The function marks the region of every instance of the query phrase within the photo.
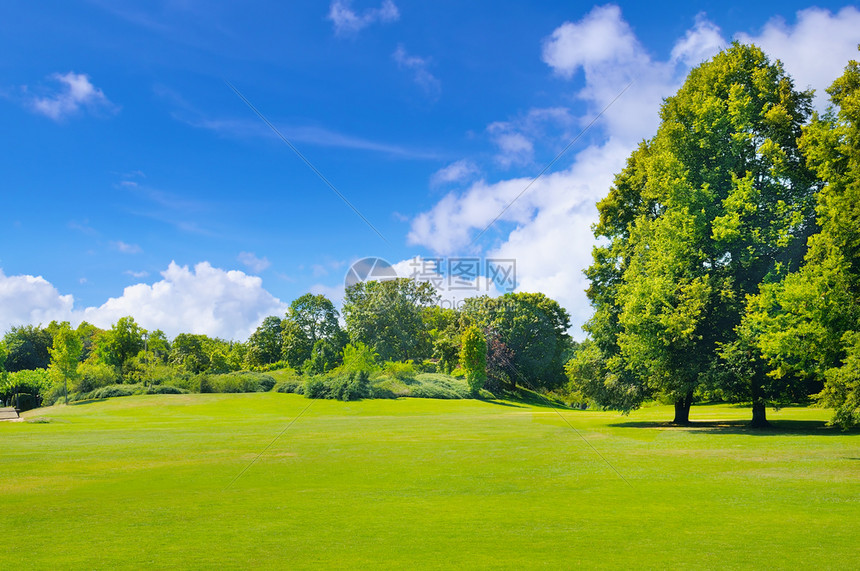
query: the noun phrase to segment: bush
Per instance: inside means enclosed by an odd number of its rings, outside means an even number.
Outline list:
[[[383,374],[400,380],[410,379],[414,377],[416,373],[416,370],[412,360],[402,362],[391,362],[393,361],[386,362],[383,368]]]
[[[199,392],[204,393],[240,393],[263,392],[271,390],[276,383],[275,379],[270,375],[264,373],[243,371],[244,372],[233,372],[224,374],[210,375],[201,375],[199,378]]]
[[[4,376],[0,376],[0,401],[11,404],[13,396],[18,393],[24,393],[36,396],[41,403],[41,396],[49,390],[52,386],[49,373],[44,369],[25,370],[9,373]]]
[[[415,364],[415,370],[419,373],[434,373],[439,372],[439,365],[436,361],[428,359],[424,359],[421,363]]]
[[[369,380],[369,373],[362,371],[330,376],[315,376],[307,378],[304,382],[303,387],[304,394],[307,398],[322,399],[333,399],[345,401],[352,401],[370,397],[372,393]]]
[[[12,405],[21,412],[37,408],[40,404],[40,400],[37,395],[26,393],[16,393],[12,400]]]
[[[337,400],[348,401],[359,400],[370,397],[371,394],[369,380],[369,374],[365,371],[351,373],[332,378],[329,382],[329,391],[330,397]]]
[[[121,377],[115,368],[104,363],[81,363],[78,367],[79,380],[74,387],[69,387],[69,391],[81,392],[86,393],[102,387],[118,383]]]
[[[132,396],[138,387],[135,385],[122,385],[116,384],[99,388],[85,394],[78,394],[76,400],[84,400],[99,399],[119,397]]]
[[[275,392],[284,393],[288,393],[303,394],[303,381],[298,378],[280,381],[275,385],[274,390]]]
[[[322,378],[317,376],[315,376],[306,378],[303,384],[303,393],[307,398],[316,399],[327,398],[328,390],[326,384]]]
[[[146,388],[145,394],[188,394],[187,390],[179,388],[169,385],[154,385]]]

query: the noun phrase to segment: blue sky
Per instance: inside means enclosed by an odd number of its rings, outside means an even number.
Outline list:
[[[339,299],[348,265],[364,256],[381,256],[405,273],[414,256],[516,259],[519,290],[546,292],[572,313],[575,334],[589,314],[581,271],[589,262],[595,206],[637,141],[654,134],[660,100],[676,90],[690,67],[704,61],[733,39],[756,42],[784,64],[799,86],[823,90],[838,76],[860,42],[860,10],[843,3],[761,2],[645,3],[348,1],[227,3],[190,0],[146,1],[33,2],[10,0],[0,10],[0,118],[5,134],[0,145],[3,223],[0,227],[0,331],[17,324],[86,319],[103,327],[130,313],[146,327],[243,339],[267,315],[281,313],[288,302],[309,290]],[[233,84],[379,231],[369,228],[228,86]],[[475,238],[626,86],[627,90],[487,232]]]

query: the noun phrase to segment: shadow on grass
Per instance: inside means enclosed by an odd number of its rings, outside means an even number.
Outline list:
[[[510,402],[503,401],[492,399],[479,399],[483,402],[496,405],[508,407],[519,408],[525,408],[524,406]]]
[[[94,403],[103,402],[109,399],[104,398],[95,398],[93,399],[87,399],[71,402],[67,404],[70,406],[76,406],[89,404]]]
[[[811,420],[780,420],[770,421],[770,426],[766,428],[752,428],[748,420],[715,420],[711,421],[692,421],[687,425],[675,425],[670,422],[652,421],[634,421],[613,423],[608,426],[623,428],[655,428],[713,433],[714,434],[744,434],[756,436],[770,436],[791,435],[836,436],[850,434],[860,434],[860,429],[843,430],[838,427],[828,426],[825,421]]]
[[[515,391],[505,391],[496,395],[496,399],[504,399],[507,401],[512,401],[512,403],[505,403],[497,401],[486,400],[485,402],[489,402],[506,406],[511,406],[523,408],[521,405],[527,405],[535,407],[548,408],[563,410],[576,410],[561,402],[541,395],[531,391],[518,389]]]

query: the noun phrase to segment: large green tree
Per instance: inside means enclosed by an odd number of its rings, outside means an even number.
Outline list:
[[[54,382],[62,382],[64,391],[65,404],[68,404],[68,385],[75,382],[78,377],[78,367],[83,348],[83,344],[76,331],[71,328],[68,322],[63,322],[54,330],[52,347],[50,351],[51,357],[49,372]]]
[[[275,316],[267,316],[257,329],[252,333],[247,342],[246,362],[251,367],[257,367],[277,362],[281,359],[283,347],[283,335],[282,318]]]
[[[686,423],[695,388],[720,376],[720,348],[734,342],[747,295],[755,293],[761,281],[774,280],[799,264],[808,235],[813,231],[812,210],[816,179],[806,167],[797,142],[811,108],[811,93],[797,91],[779,61],[771,62],[759,48],[736,43],[692,71],[678,93],[663,102],[659,132],[635,151],[607,197],[598,206],[601,216],[594,233],[606,243],[595,249],[588,294],[597,311],[587,327],[601,356],[597,362],[589,349],[591,367],[579,368],[601,374],[604,388],[589,395],[605,406],[633,409],[644,399],[659,395],[676,403],[676,423]],[[756,415],[763,412],[765,399],[753,399]],[[592,381],[579,383],[582,388],[597,387]]]
[[[94,338],[92,354],[96,356],[96,361],[110,365],[117,368],[125,379],[130,377],[134,371],[133,359],[145,348],[145,340],[146,330],[136,323],[133,317],[127,316],[121,318],[108,330]]]
[[[833,105],[826,115],[813,121],[804,131],[801,144],[810,165],[826,184],[817,195],[816,215],[821,231],[809,239],[809,249],[801,269],[779,282],[764,285],[759,295],[751,299],[743,326],[747,336],[772,368],[765,382],[781,386],[792,377],[824,386],[819,398],[822,404],[835,408],[834,422],[846,426],[860,422],[860,271],[860,64],[852,60],[841,77],[828,90]]]
[[[338,320],[339,315],[332,302],[322,294],[315,295],[308,293],[298,298],[292,302],[282,323],[283,332],[282,351],[283,358],[292,368],[299,369],[313,357],[316,369],[320,363],[330,364],[328,355],[339,355],[347,341],[346,334],[341,328]]]
[[[569,314],[556,301],[540,293],[508,293],[498,298],[483,296],[466,299],[461,312],[480,327],[488,339],[496,339],[503,344],[510,356],[508,368],[510,382],[529,388],[556,388],[564,384],[564,356],[569,343],[568,330],[570,326]]]
[[[360,342],[365,343],[375,351],[383,361],[419,360],[430,356],[431,348],[428,332],[422,316],[422,311],[437,301],[437,293],[431,284],[404,278],[400,278],[388,281],[360,282],[346,289],[343,307],[343,313],[350,341],[354,344]]]
[[[52,345],[52,338],[50,333],[40,326],[25,325],[23,326],[13,326],[4,336],[4,343],[6,347],[6,371],[13,372],[23,370],[46,369],[50,362],[50,349]]]

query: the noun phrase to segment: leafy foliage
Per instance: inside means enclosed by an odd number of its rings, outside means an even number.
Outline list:
[[[466,380],[473,394],[477,394],[483,386],[487,377],[487,342],[481,330],[477,326],[473,325],[464,331],[462,338],[462,346],[460,356],[460,363],[466,375]]]
[[[346,289],[343,310],[350,341],[354,344],[360,342],[372,347],[383,361],[401,361],[422,359],[430,356],[430,339],[421,313],[436,300],[436,293],[432,285],[426,282],[418,282],[405,278],[398,278],[390,281],[358,283]]]

